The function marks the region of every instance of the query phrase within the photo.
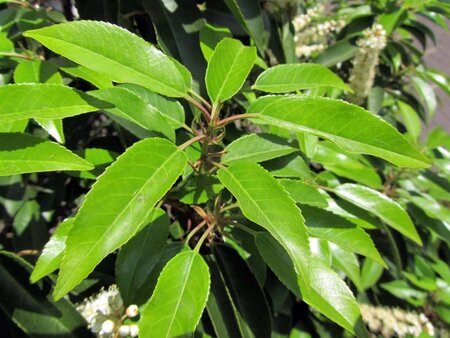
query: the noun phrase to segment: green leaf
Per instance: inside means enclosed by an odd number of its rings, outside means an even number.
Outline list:
[[[14,81],[17,83],[48,83],[63,84],[62,78],[57,69],[50,61],[34,60],[36,61],[26,61],[19,64],[14,71]],[[60,143],[64,143],[65,139],[63,130],[62,119],[37,119],[36,121],[56,140]]]
[[[69,338],[84,337],[91,337],[90,333],[85,329],[86,323],[70,302],[64,299],[54,302],[49,299],[48,293],[51,288],[51,284],[45,280],[41,283],[33,285],[29,284],[29,275],[32,268],[30,264],[11,253],[2,251],[0,254],[0,282],[2,286],[0,289],[0,307],[12,320],[15,323],[30,337],[65,337]],[[7,331],[1,333],[8,335]]]
[[[88,68],[80,65],[72,64],[73,65],[64,66],[60,67],[60,70],[76,78],[79,78],[89,82],[99,89],[104,89],[113,87],[112,81],[106,76]]]
[[[126,82],[138,84],[166,96],[184,97],[188,89],[185,85],[182,74],[170,59],[155,47],[127,30],[105,22],[83,21],[74,21],[25,32],[24,35],[35,39],[51,50],[74,62],[98,72],[117,82]]]
[[[414,140],[418,139],[420,135],[421,131],[421,121],[418,114],[413,107],[402,101],[398,100],[397,103],[399,108],[398,112],[401,116],[408,133],[410,133]]]
[[[153,107],[160,112],[167,121],[172,127],[176,129],[181,127],[185,121],[185,114],[183,106],[176,100],[167,98],[153,92],[144,87],[138,85],[130,84],[124,84],[119,86],[129,90],[140,97],[146,104]]]
[[[256,60],[256,49],[253,47],[246,47],[238,40],[226,38],[217,44],[207,68],[206,75],[206,81],[207,91],[210,98],[215,104],[222,102],[230,98],[237,93],[244,83]]]
[[[75,219],[73,227],[67,238],[65,255],[61,265],[58,279],[54,294],[55,299],[59,299],[76,286],[89,274],[102,259],[125,243],[136,233],[147,218],[155,205],[172,186],[183,171],[187,162],[187,158],[185,154],[169,141],[157,138],[150,138],[136,143],[125,151],[98,179],[87,195]]]
[[[437,101],[436,94],[432,86],[420,78],[416,76],[412,76],[411,79],[414,87],[417,93],[422,101],[426,106],[431,117],[432,114],[436,111],[437,107]]]
[[[381,276],[383,272],[383,267],[379,264],[374,261],[374,260],[366,258],[363,264],[361,274],[361,282],[363,290],[365,290],[375,285]]]
[[[89,94],[96,98],[103,100],[114,105],[114,108],[103,109],[106,111],[128,121],[132,122],[145,129],[161,133],[163,135],[174,141],[175,137],[175,134],[173,129],[169,123],[157,109],[147,104],[137,95],[125,88],[113,87],[114,88],[103,89],[89,92]]]
[[[338,175],[369,186],[373,188],[380,188],[382,184],[381,180],[375,169],[371,166],[365,163],[361,155],[346,153],[331,143],[327,142],[321,142],[317,147],[316,145],[316,150],[312,159],[314,162],[318,162],[324,166],[328,170]]]
[[[247,32],[259,50],[260,54],[264,55],[266,46],[266,39],[262,11],[258,2],[253,1],[241,0],[225,0],[224,2],[238,21]]]
[[[317,56],[312,62],[323,64],[321,65],[328,67],[332,67],[339,63],[350,59],[355,56],[356,53],[359,49],[357,45],[349,41],[349,39],[345,39],[337,42],[326,49]]]
[[[270,172],[272,176],[279,177],[293,177],[308,180],[312,179],[313,175],[308,166],[300,155],[297,151],[296,153],[291,154],[261,163],[262,166]]]
[[[363,255],[371,258],[385,267],[385,264],[369,235],[362,229],[345,219],[326,210],[321,209],[304,205],[301,206],[303,215],[305,219],[308,230],[310,236],[328,240],[329,241],[338,245],[345,250]]]
[[[231,298],[230,292],[228,289],[217,265],[210,257],[206,257],[211,276],[211,288],[206,307],[210,319],[215,332],[218,337],[228,338],[237,337],[242,337],[242,332],[238,322],[236,310]]]
[[[151,298],[142,311],[139,323],[139,331],[141,336],[146,337],[180,337],[193,334],[194,330],[198,323],[207,301],[210,283],[210,277],[208,267],[201,256],[197,252],[191,251],[187,251],[179,254],[169,261],[161,273],[157,285]]]
[[[32,118],[55,119],[78,115],[88,112],[96,111],[98,108],[91,105],[84,99],[81,93],[71,88],[62,85],[52,84],[14,84],[10,85],[0,86],[0,101],[2,104],[0,107],[0,122],[10,122]]]
[[[361,208],[366,210],[374,214],[393,228],[420,245],[422,244],[421,238],[419,236],[411,219],[404,209],[395,201],[383,194],[367,187],[355,184],[344,184],[339,186],[335,189],[335,193],[340,197],[356,205]]]
[[[407,282],[402,280],[396,280],[389,282],[380,284],[381,288],[387,291],[395,297],[406,300],[406,301],[415,306],[421,306],[425,304],[428,293],[426,292],[417,290],[409,286]]]
[[[328,206],[328,202],[326,200],[318,190],[318,189],[308,184],[298,180],[281,179],[277,180],[282,184],[284,188],[297,203],[301,203],[324,208]]]
[[[69,232],[72,228],[73,224],[73,218],[68,218],[59,224],[56,230],[50,239],[45,246],[36,264],[30,277],[31,282],[34,283],[49,274],[56,270],[60,265],[64,252],[66,246],[65,243]]]
[[[79,157],[60,145],[28,134],[10,133],[0,133],[0,176],[6,176],[24,173],[43,172],[65,170],[75,170],[80,171],[93,169],[93,165]]]
[[[199,30],[200,47],[204,57],[209,62],[216,46],[222,39],[227,38],[231,38],[232,35],[229,29],[225,27],[218,27],[211,25],[207,23]]]
[[[248,109],[248,113],[261,113],[257,118],[268,124],[282,127],[295,132],[307,132],[332,141],[345,151],[368,154],[380,157],[397,165],[421,168],[428,167],[429,160],[412,146],[397,130],[383,120],[360,107],[338,100],[319,97],[290,95],[285,96],[268,96],[260,98],[251,104]]]
[[[333,266],[344,272],[357,288],[358,290],[362,290],[362,286],[359,266],[359,262],[355,254],[348,251],[344,250],[339,246],[332,243],[330,243],[329,247],[333,257]]]
[[[271,93],[285,93],[299,90],[326,87],[338,88],[343,90],[352,91],[350,87],[343,82],[342,79],[327,68],[318,64],[305,63],[303,64],[289,64],[277,65],[268,69],[258,76],[253,87],[253,89]]]
[[[271,329],[271,323],[268,305],[263,292],[258,283],[255,277],[251,272],[246,264],[235,250],[228,246],[219,244],[214,246],[214,254],[223,277],[237,313],[238,321],[244,337],[252,337],[259,338],[270,337]]]
[[[138,290],[144,283],[149,273],[158,262],[166,243],[169,232],[169,220],[166,214],[162,210],[158,209],[150,224],[146,225],[139,233],[123,246],[117,257],[116,264],[116,279],[122,299],[126,305],[132,304]]]
[[[305,302],[324,314],[332,320],[359,337],[367,337],[365,330],[360,318],[359,307],[352,293],[343,281],[332,270],[325,266],[319,258],[312,256],[310,258],[311,263],[309,268],[310,280],[310,290],[307,294],[304,290],[300,291],[296,279],[292,262],[287,253],[276,241],[274,238],[265,233],[259,233],[256,238],[256,243],[260,253],[271,269],[275,273],[282,283],[288,287],[297,297],[301,297]]]
[[[231,163],[234,161],[245,160],[257,162],[261,162],[289,154],[296,151],[287,141],[279,137],[267,134],[252,134],[243,136],[229,144],[225,149],[226,153],[222,159],[222,163]]]
[[[300,211],[296,206],[295,203],[289,195],[283,188],[269,173],[256,163],[246,162],[237,162],[226,168],[218,170],[218,176],[220,180],[225,186],[236,198],[244,215],[250,220],[258,224],[267,230],[283,247],[287,252],[294,263],[295,269],[299,280],[299,284],[306,290],[308,290],[309,280],[308,267],[310,255],[308,237],[303,218]]]

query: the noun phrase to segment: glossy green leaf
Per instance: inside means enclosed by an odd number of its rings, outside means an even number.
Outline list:
[[[106,168],[114,161],[118,154],[111,151],[105,149],[95,148],[85,148],[82,152],[78,152],[78,154],[82,155],[84,158],[95,166],[94,170],[80,172],[79,175],[75,175],[75,176],[88,179],[95,180],[99,175],[103,173]]]
[[[345,151],[368,154],[380,157],[397,165],[422,168],[429,166],[427,158],[419,152],[393,127],[378,117],[357,106],[339,100],[317,97],[293,95],[289,96],[265,96],[252,103],[248,109],[248,113],[261,113],[257,118],[268,124],[282,127],[293,131],[307,132],[332,141]]]
[[[113,104],[115,108],[108,108],[103,110],[119,117],[134,123],[145,129],[158,132],[174,141],[175,137],[174,131],[169,123],[156,108],[147,104],[138,96],[126,88],[115,87],[113,88],[103,89],[89,92],[89,95],[107,102]]]
[[[229,144],[225,149],[226,153],[222,159],[222,163],[231,163],[234,161],[245,160],[257,162],[261,162],[289,154],[296,151],[296,149],[290,145],[282,138],[267,134],[250,134],[242,137]]]
[[[117,256],[116,265],[116,279],[120,292],[122,298],[125,304],[132,304],[138,290],[144,283],[149,273],[158,262],[166,243],[169,232],[169,220],[166,214],[162,210],[158,209],[151,222],[140,231],[127,243],[122,248]]]
[[[183,124],[185,120],[185,114],[183,106],[176,100],[167,98],[160,95],[151,91],[144,87],[138,85],[130,84],[124,84],[119,86],[129,90],[140,97],[146,104],[153,107],[160,112],[170,125],[174,128],[180,128]]]
[[[411,202],[421,209],[430,217],[439,221],[446,222],[444,223],[450,224],[450,210],[448,207],[444,206],[439,203],[429,195],[424,193],[413,193],[409,198]]]
[[[289,64],[277,65],[268,69],[258,76],[253,87],[254,89],[271,93],[285,93],[299,90],[326,87],[338,88],[344,90],[351,91],[351,88],[343,82],[341,78],[327,68],[318,64],[305,63],[303,64]]]
[[[53,119],[69,117],[89,112],[95,111],[99,109],[91,105],[84,99],[81,93],[71,88],[62,85],[52,84],[14,84],[10,85],[0,86],[0,102],[3,102],[0,106],[0,122],[10,122],[32,118]]]
[[[410,286],[406,281],[400,280],[396,280],[389,282],[380,284],[381,288],[387,291],[395,297],[406,300],[406,301],[415,306],[420,306],[425,304],[427,296],[427,292],[420,291]]]
[[[62,299],[57,302],[52,302],[49,298],[48,293],[51,288],[51,284],[45,280],[41,283],[33,285],[29,283],[29,277],[32,267],[28,262],[11,253],[2,251],[0,254],[0,282],[2,287],[0,289],[0,307],[12,321],[18,325],[25,333],[28,337],[65,337],[69,338],[86,337],[91,337],[90,333],[86,328],[86,322],[76,310],[74,306],[66,299]],[[8,332],[2,329],[2,335],[8,336]]]
[[[417,139],[420,135],[421,131],[421,123],[420,118],[418,114],[411,106],[406,103],[402,101],[398,100],[397,102],[399,110],[398,112],[401,116],[407,130],[411,135],[413,139]]]
[[[139,330],[141,336],[148,337],[180,337],[192,334],[199,321],[206,304],[208,296],[210,284],[210,277],[208,267],[201,256],[197,252],[191,251],[187,251],[179,254],[172,259],[168,263],[162,271],[152,297],[141,312],[141,318],[139,322]]]
[[[79,65],[74,64],[60,67],[60,70],[76,78],[79,78],[89,82],[99,89],[104,89],[113,87],[112,81],[106,76],[86,67]]]
[[[209,97],[215,104],[222,102],[230,98],[237,93],[244,83],[256,60],[256,48],[245,46],[238,40],[226,38],[217,44],[207,68],[206,77],[206,84]]]
[[[358,50],[358,46],[354,43],[350,42],[348,38],[337,42],[333,44],[323,51],[315,58],[314,57],[313,62],[321,64],[327,67],[332,67],[339,63],[350,59],[355,56]]]
[[[0,133],[0,176],[6,176],[24,173],[43,172],[65,170],[74,170],[78,171],[89,170],[93,168],[92,164],[79,157],[67,149],[56,143],[45,140],[28,134],[10,133]]]
[[[359,337],[367,337],[366,332],[360,318],[360,314],[358,305],[353,295],[345,283],[329,268],[317,257],[311,256],[310,260],[311,262],[309,270],[310,280],[309,292],[300,291],[298,286],[292,261],[285,250],[278,244],[274,238],[265,233],[260,233],[256,238],[256,243],[259,250],[264,259],[283,284],[287,286],[293,293],[300,297],[307,303],[324,314],[329,318]]]
[[[333,257],[333,266],[345,273],[350,280],[351,280],[358,290],[362,289],[361,277],[360,275],[359,262],[355,254],[351,252],[344,250],[340,247],[332,243],[330,243],[329,247]]]
[[[237,313],[238,321],[244,337],[269,338],[271,331],[271,324],[269,308],[262,289],[260,288],[256,279],[238,253],[229,246],[221,245],[214,245],[214,255],[216,259],[224,280],[226,284]]]
[[[383,267],[379,264],[374,261],[374,260],[366,258],[364,261],[361,272],[361,282],[363,290],[365,290],[375,285],[381,276],[383,272]]]
[[[340,197],[376,215],[390,226],[417,243],[421,245],[422,241],[417,232],[411,219],[404,209],[395,201],[383,194],[367,187],[355,184],[344,184],[339,186],[335,189],[335,193]]]
[[[5,122],[0,124],[0,132],[3,133],[23,133],[25,130],[28,124],[29,120],[25,119],[26,120],[17,120],[13,122]]]
[[[373,167],[365,163],[361,155],[346,153],[331,143],[327,142],[322,142],[316,146],[316,150],[312,159],[314,162],[318,162],[324,166],[324,168],[338,175],[369,186],[373,188],[380,188],[382,184],[381,179]]]
[[[281,179],[277,180],[282,184],[284,188],[297,203],[301,203],[324,208],[328,206],[328,202],[318,190],[313,186],[298,180]]]
[[[100,176],[87,195],[75,219],[73,227],[67,238],[65,255],[63,260],[54,294],[55,299],[59,299],[76,286],[89,274],[102,259],[128,241],[136,232],[147,218],[155,205],[171,187],[182,173],[187,162],[187,156],[169,141],[157,138],[152,138],[140,141],[129,148]]]
[[[135,83],[167,96],[182,97],[186,94],[187,89],[181,73],[171,60],[155,47],[127,30],[105,22],[85,21],[76,21],[55,25],[27,32],[24,35],[35,39],[48,48],[72,61],[105,75],[113,81]]]
[[[60,265],[64,252],[66,246],[65,244],[68,234],[72,228],[73,224],[73,218],[68,218],[59,224],[56,230],[50,239],[45,246],[36,264],[30,277],[31,282],[34,283],[40,279],[51,273],[57,269]]]
[[[412,76],[414,77],[411,77],[412,81],[412,83],[416,91],[419,95],[419,96],[426,106],[431,116],[436,110],[437,108],[437,100],[435,92],[431,85],[426,82],[420,78],[416,76]]]
[[[303,215],[305,219],[308,230],[310,236],[328,240],[329,241],[338,245],[345,250],[363,255],[371,258],[382,265],[386,265],[383,260],[369,235],[364,230],[345,219],[326,210],[304,205],[301,206]]]
[[[261,165],[270,172],[272,176],[277,177],[286,177],[299,178],[309,180],[313,178],[313,175],[306,163],[300,155],[301,154],[297,152],[288,155],[277,158],[267,161],[262,162]]]
[[[283,188],[269,173],[256,163],[246,162],[237,162],[226,168],[220,169],[218,173],[219,179],[225,186],[236,198],[244,215],[250,220],[258,224],[267,230],[283,247],[287,252],[294,263],[296,273],[297,273],[300,285],[304,287],[304,290],[308,290],[309,280],[308,268],[310,253],[309,248],[308,237],[301,213],[290,196]]]

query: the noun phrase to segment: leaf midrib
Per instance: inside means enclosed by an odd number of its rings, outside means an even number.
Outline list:
[[[161,165],[146,182],[135,194],[131,200],[124,206],[122,210],[117,216],[114,220],[105,230],[101,237],[95,243],[87,252],[83,257],[87,257],[91,254],[93,250],[97,248],[99,244],[108,233],[111,228],[114,227],[117,221],[128,208],[132,202],[140,196],[140,192],[145,189],[150,182],[152,182],[154,177],[157,177],[159,172],[162,171],[166,164],[172,160],[172,158],[179,154],[180,150],[176,149],[176,151],[168,158],[164,161]],[[71,273],[72,275],[76,275],[80,269],[82,265],[80,263]],[[60,298],[58,297],[60,292],[55,294],[55,298]],[[76,218],[75,217],[74,226],[75,227]],[[136,227],[136,231],[140,228]],[[64,266],[64,258],[62,264]],[[91,189],[95,188],[93,186]],[[153,211],[154,206],[152,206]],[[70,237],[68,235],[68,240]],[[67,246],[66,249],[67,251]]]
[[[56,38],[46,35],[36,34],[32,34],[31,37],[39,36],[65,44],[75,48],[73,49],[81,49],[82,51],[86,51],[92,54],[101,59],[107,60],[112,63],[121,67],[126,70],[130,71],[131,73],[136,74],[139,78],[143,76],[148,80],[162,87],[167,92],[172,92],[172,93],[176,92],[179,97],[184,97],[185,93],[180,92],[172,87],[168,86],[154,78],[151,77],[146,74],[138,72],[136,70],[116,61],[116,60],[106,57],[92,50],[66,41],[61,39]],[[102,75],[109,77],[105,74],[99,72]],[[78,62],[75,63],[79,64]],[[103,62],[98,62],[101,63]]]
[[[193,252],[189,252],[185,255],[189,254],[191,255],[191,259],[187,270],[186,277],[182,286],[182,289],[180,293],[180,297],[178,297],[178,299],[176,303],[175,312],[174,310],[173,315],[169,324],[168,329],[166,336],[166,338],[169,338],[172,330],[172,327],[175,321],[176,316],[178,312],[182,297],[181,295],[183,295],[186,288],[187,282],[189,278],[195,257],[195,253]]]

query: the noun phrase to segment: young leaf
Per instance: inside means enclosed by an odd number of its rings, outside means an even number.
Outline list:
[[[65,248],[65,243],[67,236],[71,229],[73,225],[73,218],[68,218],[59,224],[55,232],[45,246],[34,268],[30,277],[31,282],[34,283],[40,279],[56,270],[59,266],[63,256]]]
[[[244,160],[260,162],[289,154],[297,150],[291,146],[282,138],[266,134],[249,134],[251,135],[246,135],[230,143],[225,149],[226,153],[222,159],[222,163],[232,163],[233,161]]]
[[[81,65],[105,75],[113,81],[135,83],[167,96],[183,97],[188,89],[185,85],[182,74],[170,59],[155,47],[127,30],[105,22],[85,21],[76,21],[74,22],[64,23],[30,31],[24,33],[24,35],[35,39],[51,50]]]
[[[169,261],[161,273],[157,284],[153,294],[148,303],[144,306],[139,323],[139,331],[141,336],[146,337],[182,337],[188,335],[192,335],[199,321],[206,304],[208,296],[210,283],[210,277],[208,267],[201,256],[197,252],[191,251],[187,251],[179,254]]]
[[[228,38],[233,37],[229,29],[225,27],[216,27],[207,23],[199,30],[200,47],[203,55],[205,59],[209,62],[216,46],[221,40],[228,37]]]
[[[146,220],[155,205],[171,187],[184,170],[187,162],[187,156],[173,144],[167,140],[156,138],[141,140],[125,151],[97,180],[88,194],[75,219],[73,227],[66,240],[66,249],[54,294],[55,299],[59,299],[76,286],[89,274],[102,259],[128,241]]]
[[[411,219],[404,209],[395,201],[383,194],[367,187],[355,184],[344,184],[339,186],[335,189],[335,193],[340,197],[376,215],[393,228],[420,245],[422,244],[422,242]]]
[[[268,124],[282,127],[294,131],[307,132],[332,141],[344,150],[353,153],[362,153],[377,156],[400,166],[424,168],[429,166],[429,160],[416,149],[394,128],[383,120],[360,107],[338,100],[318,97],[291,95],[285,96],[265,96],[252,103],[248,109],[248,113],[261,113],[257,118]]]
[[[256,163],[246,162],[237,162],[226,168],[220,169],[218,173],[219,179],[225,186],[236,198],[244,215],[250,220],[258,224],[267,230],[283,247],[287,252],[294,263],[295,269],[299,280],[299,284],[307,291],[309,283],[308,265],[310,256],[308,237],[303,218],[300,211],[295,204],[289,195],[283,188],[269,173]]]
[[[0,86],[0,102],[3,102],[0,106],[0,123],[22,120],[32,118],[55,119],[78,115],[88,112],[96,111],[98,108],[91,105],[84,99],[80,93],[73,89],[62,85],[52,84],[14,84],[10,85]]]
[[[209,97],[216,104],[222,102],[230,98],[239,91],[251,70],[256,60],[256,49],[253,47],[246,47],[238,40],[226,38],[217,44],[207,68],[206,77],[206,84]]]
[[[24,173],[43,172],[65,170],[77,170],[81,171],[93,169],[93,165],[69,151],[69,150],[56,143],[45,140],[28,134],[10,133],[0,133],[0,176],[6,176]]]
[[[285,93],[299,90],[326,87],[338,88],[344,90],[351,91],[351,88],[343,82],[341,78],[324,66],[317,64],[303,63],[305,64],[289,64],[277,65],[268,69],[258,76],[254,85],[253,86],[254,89],[271,93]]]
[[[158,262],[166,243],[169,232],[169,220],[167,216],[161,209],[157,209],[157,212],[150,224],[146,225],[141,231],[126,244],[122,248],[119,253],[116,262],[116,278],[122,298],[125,304],[132,304],[138,290],[144,283],[149,273]]]
[[[225,245],[214,245],[214,255],[237,312],[240,329],[245,332],[244,337],[266,338],[271,336],[270,314],[267,302],[262,289],[260,288],[256,279],[238,253],[230,247]]]

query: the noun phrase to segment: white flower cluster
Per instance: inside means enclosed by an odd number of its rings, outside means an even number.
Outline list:
[[[77,311],[84,317],[88,324],[88,328],[100,338],[110,338],[118,336],[123,337],[138,337],[138,326],[134,324],[128,325],[122,325],[122,321],[127,318],[135,318],[139,313],[139,308],[135,305],[131,305],[125,310],[119,291],[116,285],[112,285],[106,290],[102,288],[99,293],[86,299],[76,307]]]
[[[335,20],[333,19],[322,22],[314,23],[318,19],[324,17],[324,9],[323,5],[318,5],[318,6],[311,8],[304,14],[296,16],[293,21],[294,31],[295,29],[296,54],[299,58],[303,56],[308,57],[313,53],[324,49],[327,47],[331,33],[338,33],[346,24],[345,20]]]
[[[372,27],[364,31],[364,36],[356,42],[359,48],[357,53],[353,61],[353,68],[350,75],[349,81],[351,86],[355,93],[348,98],[356,104],[362,104],[367,96],[368,96],[373,85],[376,73],[376,68],[379,62],[379,55],[386,45],[386,33],[383,27],[379,24],[374,24]]]
[[[266,0],[264,3],[264,9],[268,12],[273,14],[283,9],[295,9],[300,5],[301,1],[302,0]]]
[[[427,317],[423,313],[419,314],[413,312],[409,312],[398,308],[378,307],[364,304],[360,304],[361,313],[364,321],[372,333],[380,334],[384,338],[397,337],[401,338],[409,336],[418,337],[423,332],[427,333],[430,336],[435,336],[435,331],[434,327]]]
[[[293,25],[296,32],[298,32],[302,30],[308,25],[315,19],[322,15],[323,15],[324,10],[324,6],[320,4],[314,7],[310,8],[309,8],[305,14],[297,15],[293,20]]]

